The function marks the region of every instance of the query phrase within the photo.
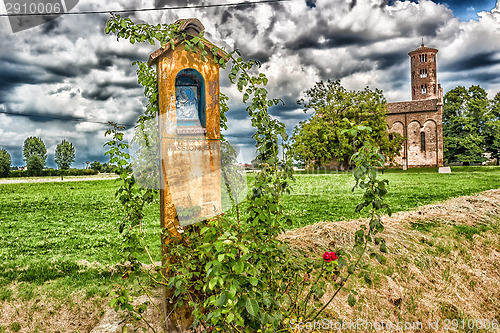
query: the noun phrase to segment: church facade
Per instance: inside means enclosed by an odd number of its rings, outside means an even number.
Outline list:
[[[394,161],[405,169],[413,167],[438,167],[443,166],[443,130],[442,125],[443,105],[443,91],[437,80],[437,49],[426,47],[422,43],[421,47],[409,53],[410,58],[412,101],[387,103],[387,124],[390,133],[398,133],[406,138],[401,149],[400,155]]]

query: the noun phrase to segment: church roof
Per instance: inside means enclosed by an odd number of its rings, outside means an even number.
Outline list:
[[[387,103],[387,114],[393,114],[414,112],[437,111],[439,103],[438,105],[439,99],[416,100],[410,101]]]
[[[424,44],[421,44],[421,47],[408,53],[409,56],[411,56],[415,54],[424,53],[437,53],[438,51],[438,49],[427,47],[424,46]]]

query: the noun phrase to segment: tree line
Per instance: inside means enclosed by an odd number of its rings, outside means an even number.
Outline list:
[[[37,176],[42,174],[42,170],[45,168],[47,156],[47,150],[44,142],[41,138],[35,137],[29,137],[25,139],[23,146],[23,154],[29,175]],[[61,143],[56,146],[55,155],[54,161],[62,171],[70,168],[75,159],[75,148],[72,143],[63,139]],[[9,177],[11,165],[11,155],[4,149],[0,149],[0,176]]]
[[[460,162],[466,165],[485,162],[489,159],[496,159],[497,166],[500,158],[500,92],[492,99],[488,99],[487,92],[477,84],[467,88],[459,86],[447,92],[444,97],[443,128],[444,158],[446,163],[453,163]]]

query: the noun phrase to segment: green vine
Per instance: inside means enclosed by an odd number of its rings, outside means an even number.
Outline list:
[[[342,290],[349,293],[348,303],[354,306],[356,292],[344,283],[356,272],[363,275],[366,282],[370,283],[365,254],[372,242],[378,245],[380,252],[374,251],[369,254],[381,262],[386,259],[378,253],[387,251],[384,240],[376,236],[383,228],[378,211],[388,207],[383,203],[387,182],[376,180],[375,166],[383,162],[374,146],[364,146],[354,157],[356,186],[366,190],[358,211],[371,204],[370,225],[356,232],[355,256],[339,249],[322,258],[313,258],[303,251],[292,248],[277,238],[291,219],[283,213],[282,196],[290,192],[294,177],[289,142],[284,124],[269,115],[268,109],[281,103],[281,99],[269,98],[266,88],[268,77],[258,71],[260,64],[253,60],[244,61],[238,50],[222,53],[220,49],[206,40],[203,33],[192,35],[180,30],[182,23],[157,25],[135,24],[130,19],[112,15],[107,24],[106,33],[113,33],[120,39],[127,39],[132,43],[145,42],[171,48],[180,47],[199,55],[202,61],[213,61],[223,68],[230,65],[229,78],[241,94],[255,131],[256,153],[255,161],[259,167],[246,201],[244,214],[240,214],[239,208],[242,204],[236,201],[237,223],[232,223],[223,215],[182,229],[181,240],[168,242],[164,251],[177,260],[169,261],[168,274],[146,272],[147,277],[157,285],[166,285],[171,291],[168,301],[174,311],[190,305],[193,328],[203,328],[207,332],[217,330],[227,332],[285,332],[290,319],[314,319],[323,314],[330,301],[324,305],[321,300],[331,282],[326,276],[336,276],[334,297]],[[128,148],[115,124],[107,133],[113,136],[108,154],[114,163],[121,167],[123,184],[116,193],[126,211],[122,230],[139,230],[138,238],[129,236],[127,246],[131,259],[137,258],[137,251],[146,252],[153,261],[140,237],[144,205],[152,199],[153,191],[138,188],[133,176],[127,170],[129,155],[123,151]],[[139,83],[143,86],[148,102],[145,113],[138,121],[138,128],[144,127],[144,122],[155,118],[158,112],[158,90],[155,71],[144,62],[136,62]],[[221,128],[227,129],[228,96],[220,94]],[[114,304],[133,313],[128,295],[120,289]],[[196,214],[196,209],[181,209],[178,214]],[[366,128],[353,128],[353,136],[361,135]],[[149,296],[148,288],[140,288]],[[148,141],[136,139],[144,145]]]

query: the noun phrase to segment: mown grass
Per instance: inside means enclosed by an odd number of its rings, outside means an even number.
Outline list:
[[[0,184],[0,301],[15,304],[31,304],[35,307],[40,296],[55,300],[54,314],[62,307],[75,307],[79,300],[74,295],[83,295],[94,308],[101,309],[109,298],[108,292],[116,285],[130,284],[130,280],[123,280],[119,271],[112,268],[122,261],[121,250],[122,246],[118,226],[122,218],[120,205],[113,196],[120,183],[111,179],[91,181],[42,183]],[[395,170],[387,171],[379,177],[389,179],[390,185],[387,200],[395,212],[438,201],[500,187],[500,167],[480,168],[463,168],[452,168],[453,174],[439,174],[429,169],[412,169],[405,173]],[[286,227],[298,227],[326,220],[331,221],[356,218],[354,208],[360,200],[361,194],[359,190],[351,192],[354,182],[351,173],[329,173],[320,175],[314,174],[297,174],[293,192],[283,198],[284,205],[293,222]],[[433,236],[414,241],[428,247],[427,252],[414,263],[420,270],[433,266],[434,258],[441,256],[450,256],[457,251],[459,245],[465,259],[467,244],[493,230],[497,235],[499,229],[491,225],[443,225],[438,221],[417,221],[409,224],[413,230]],[[143,226],[154,257],[159,259],[159,201],[157,200],[146,207],[147,214]],[[401,275],[404,270],[398,271],[411,258],[403,258],[400,263],[383,267],[383,274],[390,276],[395,272]],[[407,298],[402,301],[409,314],[416,311],[419,294]],[[12,322],[6,329],[12,331],[22,328],[18,322]],[[500,242],[492,237],[490,245],[500,251]],[[445,233],[451,240],[440,239]],[[374,277],[374,284],[381,283]],[[444,276],[450,272],[443,270]],[[0,325],[0,333],[5,328]]]
[[[452,167],[452,174],[438,174],[436,168],[416,168],[403,172],[399,170],[386,170],[383,174],[379,172],[379,178],[389,180],[389,186],[386,200],[393,212],[402,211],[454,197],[469,195],[486,190],[500,188],[500,167]],[[304,173],[296,175],[296,183],[291,194],[286,196],[283,201],[285,206],[286,212],[292,216],[293,223],[290,227],[299,227],[321,221],[335,221],[356,218],[363,215],[354,213],[355,207],[360,201],[362,192],[358,189],[353,192],[354,180],[351,173],[323,172],[319,174]]]
[[[112,273],[112,267],[121,261],[121,239],[117,229],[121,218],[121,207],[113,196],[119,184],[116,180],[14,184],[0,184],[0,282],[0,286],[6,286],[15,281],[39,285],[50,283],[53,289],[69,288],[78,289],[90,288],[89,294],[97,294],[105,290],[106,285],[120,282],[120,276]],[[379,177],[389,179],[389,192],[387,200],[393,211],[401,211],[453,197],[466,195],[494,188],[500,188],[500,167],[469,167],[465,168],[452,168],[453,174],[439,174],[429,169],[412,169],[405,173],[390,170]],[[361,191],[351,192],[354,182],[350,173],[330,173],[321,175],[313,174],[297,174],[293,192],[283,198],[285,209],[293,221],[289,228],[302,226],[322,221],[330,221],[355,218],[360,215],[354,213],[354,208],[360,200]],[[154,203],[146,207],[147,213],[143,226],[154,257],[159,258],[159,202],[157,198]],[[457,229],[456,233],[471,237],[477,231]],[[8,298],[8,291],[0,291],[0,297]]]
[[[118,230],[118,225],[121,219],[120,205],[115,199],[114,195],[119,183],[113,179],[94,181],[7,184],[0,184],[0,264],[0,297],[4,299],[9,297],[7,286],[15,280],[26,290],[29,299],[31,285],[44,285],[56,294],[63,289],[65,295],[75,290],[86,290],[87,296],[107,293],[111,283],[124,283],[114,266],[123,260],[121,253],[121,240]],[[148,243],[152,244],[152,252],[159,256],[159,203],[157,199],[154,204],[147,207],[148,215],[144,223]]]

